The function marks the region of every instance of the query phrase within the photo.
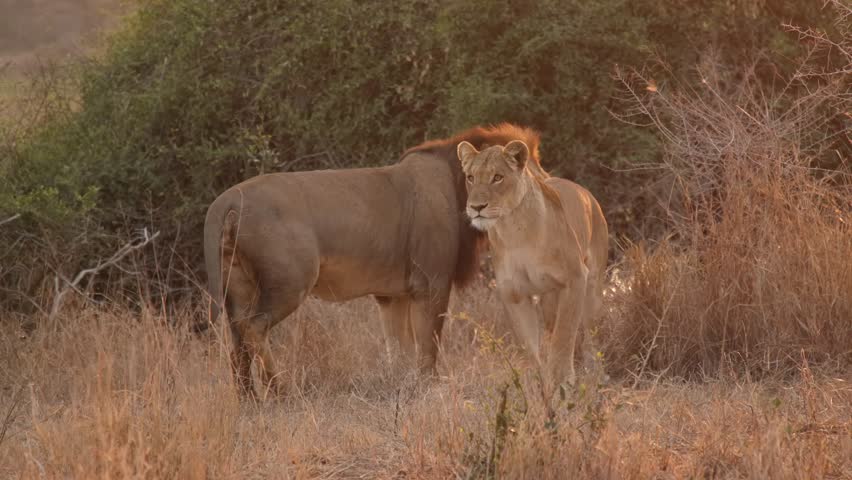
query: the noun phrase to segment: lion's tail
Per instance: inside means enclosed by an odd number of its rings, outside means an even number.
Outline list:
[[[233,232],[224,231],[234,226],[225,220],[232,209],[228,202],[222,202],[221,197],[209,207],[205,221],[204,230],[204,248],[205,266],[208,280],[207,285],[209,307],[209,315],[206,321],[199,322],[192,326],[192,330],[197,333],[205,331],[218,319],[222,311],[224,299],[224,290],[222,282],[222,249],[223,241],[233,236]]]

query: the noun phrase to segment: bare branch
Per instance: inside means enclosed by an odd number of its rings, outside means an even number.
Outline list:
[[[142,234],[142,238],[136,241],[132,240],[120,248],[110,257],[107,260],[100,262],[95,266],[81,271],[70,281],[58,273],[54,280],[55,295],[50,314],[51,319],[55,318],[61,308],[63,299],[68,292],[73,290],[82,295],[84,294],[79,287],[81,281],[89,275],[93,276],[109,266],[113,266],[121,269],[118,264],[125,256],[134,251],[140,250],[152,242],[159,236],[160,232],[156,232],[152,235],[149,235],[147,229],[143,229]],[[60,280],[66,284],[64,288],[60,288]]]
[[[18,213],[4,220],[0,221],[0,226],[13,221],[21,217],[21,214]]]

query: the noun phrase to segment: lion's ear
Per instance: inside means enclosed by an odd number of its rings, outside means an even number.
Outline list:
[[[463,141],[458,144],[457,149],[457,154],[460,161],[463,169],[467,170],[471,160],[479,153],[474,146],[470,143],[466,141]]]
[[[523,141],[515,140],[507,144],[504,148],[504,152],[509,155],[514,162],[514,166],[519,170],[523,170],[529,156],[529,148]]]

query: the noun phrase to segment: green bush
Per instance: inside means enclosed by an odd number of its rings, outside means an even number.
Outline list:
[[[781,28],[782,21],[831,26],[820,11],[793,0],[766,2],[665,2],[614,0],[504,0],[446,1],[402,0],[391,4],[374,0],[246,0],[238,2],[199,0],[143,0],[120,32],[108,38],[107,51],[76,68],[73,101],[54,101],[42,127],[6,150],[0,212],[26,214],[14,232],[4,228],[0,235],[18,235],[22,229],[66,243],[75,250],[64,258],[83,263],[109,246],[111,242],[71,242],[83,222],[97,234],[118,234],[143,225],[163,232],[163,238],[192,267],[200,266],[200,233],[206,206],[221,190],[244,179],[263,172],[389,164],[407,147],[478,124],[514,121],[542,131],[544,164],[559,175],[578,179],[600,195],[617,232],[625,231],[624,222],[639,205],[623,205],[625,186],[641,177],[612,173],[632,163],[654,160],[659,154],[654,133],[617,121],[609,111],[618,109],[618,84],[612,78],[614,65],[642,65],[654,52],[661,52],[679,69],[689,69],[702,47],[716,42],[732,63],[756,45],[787,56],[797,54],[797,39]]]

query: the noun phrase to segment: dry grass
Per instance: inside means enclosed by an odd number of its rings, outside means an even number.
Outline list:
[[[653,248],[640,244],[627,249],[623,269],[627,272],[629,289],[616,297],[614,320],[603,333],[611,350],[611,361],[628,372],[662,371],[690,378],[719,375],[729,369],[745,375],[774,375],[785,368],[793,372],[804,356],[810,362],[837,366],[848,365],[852,359],[852,165],[845,156],[849,153],[848,131],[828,126],[842,124],[852,103],[852,97],[839,74],[809,75],[806,65],[776,91],[766,91],[758,79],[768,67],[759,61],[734,75],[709,60],[697,70],[699,81],[658,85],[641,75],[621,76],[635,106],[634,113],[655,127],[666,141],[663,163],[654,166],[672,187],[663,197],[671,235]]]
[[[652,250],[637,247],[627,252],[627,282],[616,282],[593,338],[601,352],[588,358],[579,385],[545,405],[538,380],[506,334],[498,299],[484,283],[457,295],[445,329],[439,379],[421,379],[402,361],[386,362],[375,308],[368,299],[339,305],[310,300],[273,332],[273,344],[282,368],[286,395],[241,406],[233,388],[227,357],[228,344],[218,331],[200,339],[187,333],[185,326],[207,317],[193,309],[163,314],[152,308],[135,311],[116,305],[67,307],[55,320],[43,320],[29,336],[18,331],[12,318],[0,318],[0,476],[23,478],[563,478],[623,479],[670,478],[852,478],[852,375],[849,347],[852,343],[852,242],[848,198],[841,195],[843,179],[818,177],[778,125],[755,121],[755,110],[738,116],[730,104],[689,103],[690,97],[669,97],[673,113],[693,115],[685,132],[672,131],[672,148],[684,147],[683,156],[669,155],[667,169],[683,188],[681,205],[672,209],[674,239]]]
[[[183,324],[199,317],[201,312],[187,312],[168,319],[152,312],[133,313],[126,310],[70,309],[54,323],[44,324],[29,337],[24,337],[7,322],[0,322],[0,411],[6,419],[0,441],[0,476],[22,478],[369,478],[852,478],[852,379],[818,376],[802,364],[796,380],[752,382],[734,379],[705,383],[641,382],[636,389],[608,379],[593,365],[582,386],[560,399],[555,420],[546,418],[535,380],[526,370],[524,359],[505,338],[495,296],[483,285],[454,300],[455,314],[446,326],[440,378],[427,381],[385,362],[375,309],[368,300],[339,305],[310,301],[274,332],[276,352],[286,369],[287,396],[241,407],[232,386],[224,343],[214,333],[203,340],[166,325],[172,322]]]

